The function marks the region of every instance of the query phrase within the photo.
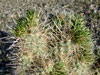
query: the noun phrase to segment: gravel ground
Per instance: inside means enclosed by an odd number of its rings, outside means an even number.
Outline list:
[[[47,19],[48,15],[52,14],[50,13],[55,13],[55,11],[57,12],[58,10],[61,11],[66,9],[67,12],[72,10],[68,9],[65,8],[72,2],[68,2],[71,0],[49,0],[51,1],[47,0],[0,0],[0,32],[1,30],[0,34],[0,38],[7,37],[8,37],[8,34],[9,34],[10,37],[13,37],[12,30],[12,29],[16,24],[16,19],[21,16],[24,16],[27,10],[32,9],[34,9],[38,11],[42,10],[41,11],[41,21],[43,21]],[[91,27],[90,28],[93,32],[93,37],[92,37],[94,41],[94,51],[95,55],[99,56],[97,55],[99,55],[98,51],[100,51],[100,19],[99,17],[97,25],[99,26],[91,26],[92,24],[90,23],[91,25],[90,24]],[[5,52],[7,52],[7,45],[9,46],[13,44],[0,44],[0,53],[1,57],[2,55],[7,59],[9,58],[5,55],[9,54]],[[10,62],[5,63],[7,62],[0,61],[0,71],[1,69],[3,70],[1,74],[7,70],[7,65],[6,67],[5,65],[9,63]],[[85,9],[83,13],[87,15],[87,16],[85,17],[89,17],[88,14],[92,14],[90,13],[86,13],[88,12],[87,9],[88,11],[88,6],[85,8],[83,9]],[[98,7],[98,11],[100,12],[100,4]],[[75,7],[74,11],[76,11],[78,8],[79,7]],[[9,38],[4,40],[9,41]],[[13,50],[9,50],[9,51],[11,55],[11,51]],[[11,41],[12,41],[13,43],[14,39],[11,40],[11,39],[10,40]],[[1,35],[4,33],[5,36]],[[5,67],[6,68],[2,67],[3,66],[5,66]],[[91,20],[90,20],[91,22],[93,21]],[[6,31],[7,33],[5,33]],[[100,2],[99,0],[98,1]]]
[[[55,3],[54,0],[48,1],[50,0],[0,0],[0,30],[5,31],[7,31],[12,32],[9,30],[11,30],[14,25],[15,27],[16,22],[15,21],[17,17],[23,16],[26,12],[26,11],[30,9],[34,9],[39,10],[37,9],[42,8],[42,10],[47,9],[49,8],[50,10],[49,9],[50,13],[55,6],[56,8],[59,3],[61,5],[65,3],[61,2],[61,0],[57,0]],[[66,2],[67,4],[67,1]]]

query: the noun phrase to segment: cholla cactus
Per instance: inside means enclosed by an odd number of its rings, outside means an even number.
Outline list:
[[[36,26],[38,23],[39,19],[38,15],[35,11],[31,10],[28,10],[26,14],[26,17],[21,17],[17,20],[17,24],[13,31],[15,32],[13,33],[17,36],[20,36],[24,34],[25,33],[27,33],[30,29],[28,28]]]
[[[91,39],[91,33],[89,29],[85,27],[85,23],[86,23],[85,19],[81,15],[73,14],[57,14],[53,16],[49,22],[48,27],[49,27],[47,31],[47,35],[49,35],[50,36],[49,41],[50,41],[49,46],[51,46],[50,48],[54,55],[54,58],[57,59],[58,62],[59,60],[64,62],[66,67],[65,68],[65,72],[69,75],[77,75],[88,74],[90,72],[89,68],[93,62],[94,60],[94,56],[92,51],[93,45]],[[87,69],[84,69],[85,68]]]
[[[70,13],[66,14],[62,13],[52,14],[54,15],[50,18],[43,24],[39,24],[39,20],[36,16],[34,12],[28,11],[26,18],[27,19],[27,23],[26,30],[29,31],[30,31],[30,33],[26,32],[21,32],[21,34],[24,33],[20,38],[22,39],[20,43],[22,47],[21,48],[21,52],[19,52],[19,54],[20,60],[19,58],[20,64],[21,70],[20,70],[22,74],[26,75],[27,73],[32,74],[52,75],[67,75],[65,74],[72,75],[85,75],[89,73],[90,75],[90,66],[93,62],[95,60],[93,60],[94,58],[92,50],[93,45],[91,41],[91,33],[88,28],[84,27],[86,22],[83,16],[81,15]],[[15,28],[15,33],[17,32]],[[17,30],[20,31],[20,28]],[[36,71],[38,70],[39,72]],[[27,27],[28,25],[28,29]],[[33,14],[35,15],[32,15]],[[19,33],[18,34],[19,36]]]

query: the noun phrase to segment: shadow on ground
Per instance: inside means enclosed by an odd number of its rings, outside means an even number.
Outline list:
[[[16,42],[16,39],[7,33],[2,31],[0,31],[0,75],[7,75],[5,74],[15,75],[13,74],[15,69],[16,69],[17,64],[14,63],[16,63],[16,59],[17,47],[14,46],[14,41],[16,44],[15,40]]]

